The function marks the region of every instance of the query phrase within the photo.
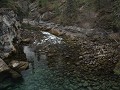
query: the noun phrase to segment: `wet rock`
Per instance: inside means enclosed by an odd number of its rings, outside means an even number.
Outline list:
[[[0,73],[3,72],[8,71],[10,69],[6,63],[1,59],[0,60]]]
[[[15,61],[11,61],[9,65],[9,66],[17,71],[21,71],[25,70],[29,67],[29,63],[24,61],[17,61],[13,60]]]

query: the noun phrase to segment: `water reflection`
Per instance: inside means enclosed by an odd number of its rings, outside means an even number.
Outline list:
[[[37,67],[42,67],[44,64],[44,67],[47,67],[47,57],[45,53],[46,52],[40,52],[38,51],[34,52],[33,49],[28,46],[24,46],[24,53],[25,53],[27,58],[30,63],[30,67],[31,67],[33,73],[34,73],[34,69],[39,68]],[[26,72],[26,71],[25,70],[25,72]]]

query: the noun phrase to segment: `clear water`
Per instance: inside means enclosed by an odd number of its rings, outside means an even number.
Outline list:
[[[73,63],[76,63],[75,57],[70,57],[73,59],[71,60],[67,59],[65,60],[61,53],[64,53],[58,51],[58,52],[57,56],[55,51],[54,55],[50,57],[45,50],[42,50],[43,47],[45,47],[46,46],[41,47],[40,47],[41,45],[37,47],[39,47],[39,48],[29,46],[24,46],[24,51],[28,60],[30,63],[30,68],[27,70],[22,72],[23,78],[23,80],[19,80],[16,82],[10,81],[12,80],[7,80],[7,84],[3,82],[2,84],[7,86],[6,87],[4,90],[120,90],[120,78],[114,75],[110,75],[96,76],[91,74],[87,75],[80,72],[80,68],[76,68],[75,64]],[[59,44],[57,47],[60,49],[64,49],[61,43],[61,46],[60,44],[60,40],[58,43]],[[52,51],[56,50],[55,49],[55,47],[53,44],[53,47]],[[43,44],[41,39],[38,43]],[[47,44],[49,43],[52,44],[49,41]],[[38,49],[36,50],[34,50],[34,48]],[[54,42],[52,43],[55,44]],[[45,32],[44,34],[46,34]],[[56,39],[55,37],[54,39]],[[46,39],[48,40],[50,39]],[[51,42],[51,38],[50,40]],[[46,44],[45,42],[44,44]],[[37,43],[36,45],[38,45]],[[3,90],[2,88],[1,90]],[[55,40],[52,40],[53,41]],[[34,45],[34,42],[33,43]]]

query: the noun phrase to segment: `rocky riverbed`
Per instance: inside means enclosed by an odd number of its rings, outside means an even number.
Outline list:
[[[119,33],[106,32],[100,29],[84,29],[79,27],[73,26],[62,26],[57,24],[51,23],[42,22],[38,23],[35,21],[27,20],[23,20],[23,23],[26,28],[27,26],[25,25],[31,26],[31,28],[33,28],[37,31],[46,31],[55,35],[59,37],[62,37],[66,47],[63,51],[66,51],[65,53],[63,52],[63,56],[68,57],[63,59],[71,59],[72,61],[72,57],[77,57],[76,58],[76,61],[78,61],[78,67],[82,69],[81,70],[88,72],[92,72],[94,71],[98,73],[99,72],[104,74],[107,73],[113,73],[114,69],[119,61],[120,56],[119,49],[120,51],[120,46],[119,41],[120,43]],[[32,37],[36,37],[39,35],[36,35]],[[59,50],[60,49],[56,50],[59,51]],[[74,61],[75,58],[73,58]]]
[[[119,76],[120,72],[119,68],[120,66],[119,62],[120,56],[120,43],[119,33],[104,32],[100,29],[85,29],[75,26],[60,26],[62,25],[46,22],[37,22],[33,20],[23,19],[22,27],[16,19],[16,16],[13,11],[4,9],[7,14],[3,14],[4,10],[2,13],[0,22],[1,26],[1,34],[0,38],[1,42],[0,55],[1,53],[0,66],[0,76],[4,78],[0,78],[0,89],[5,90],[3,89],[12,90],[24,90],[22,89],[29,90],[77,90],[81,89],[86,90],[119,90],[120,87],[119,82]],[[21,77],[17,84],[15,78],[19,78],[17,77]],[[28,69],[25,71],[23,70]]]
[[[28,68],[28,64],[25,54],[24,54],[21,42],[22,40],[20,36],[20,24],[18,20],[17,22],[17,16],[14,12],[13,10],[5,8],[0,8],[0,74],[4,74],[6,77],[7,75],[13,78],[16,78],[21,77],[21,76],[20,72],[25,69]],[[0,79],[0,83],[2,80],[4,79]]]
[[[28,61],[30,62],[29,67],[27,70],[22,72],[23,79],[18,81],[17,82],[9,79],[5,79],[4,82],[1,87],[4,87],[4,89],[11,90],[24,90],[22,89],[29,90],[79,90],[119,90],[120,86],[119,81],[119,76],[114,74],[113,70],[114,70],[117,61],[117,57],[115,56],[114,57],[116,61],[112,61],[113,59],[108,60],[108,58],[112,57],[112,47],[113,44],[106,45],[105,44],[103,49],[107,53],[103,54],[102,47],[97,47],[97,45],[102,45],[103,47],[103,42],[105,43],[105,40],[98,43],[102,43],[100,44],[94,44],[95,42],[88,40],[84,41],[85,40],[82,41],[78,39],[72,40],[69,38],[64,39],[56,36],[47,32],[46,32],[39,30],[28,30],[26,29],[21,32],[23,32],[22,37],[24,38],[28,38],[31,40],[30,44],[25,44],[24,48],[24,52],[26,55]],[[109,52],[111,50],[110,54],[105,49],[107,49],[107,47]],[[117,55],[117,50],[115,54],[113,55]],[[114,42],[115,46],[117,42]],[[91,43],[91,41],[92,42],[92,46]]]

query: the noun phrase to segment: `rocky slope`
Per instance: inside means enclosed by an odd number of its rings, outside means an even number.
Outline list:
[[[23,53],[23,49],[21,47],[23,46],[20,46],[20,34],[19,32],[20,28],[20,24],[17,20],[17,16],[14,12],[13,10],[5,8],[0,8],[0,74],[4,72],[9,73],[11,74],[13,78],[15,78],[21,76],[19,72],[22,70],[26,69],[28,66],[28,62],[26,60],[24,53]],[[20,54],[22,51],[22,57],[24,54],[24,59],[23,58],[22,58],[21,58]],[[23,59],[24,60],[20,60],[22,59]],[[19,50],[20,49],[22,50]]]
[[[15,15],[13,11],[10,11],[6,9],[2,9],[3,11],[2,13],[1,11],[0,20],[1,31],[0,34],[1,34],[0,39],[0,43],[1,45],[0,46],[2,48],[0,48],[2,52],[3,50],[3,54],[1,51],[1,59],[2,57],[4,60],[5,56],[5,55],[9,54],[8,55],[13,51],[14,51],[15,47],[14,49],[13,43],[14,42],[12,42],[15,37],[17,37],[17,32],[15,31],[15,27],[13,27],[13,23],[14,25],[16,21],[15,19]]]

